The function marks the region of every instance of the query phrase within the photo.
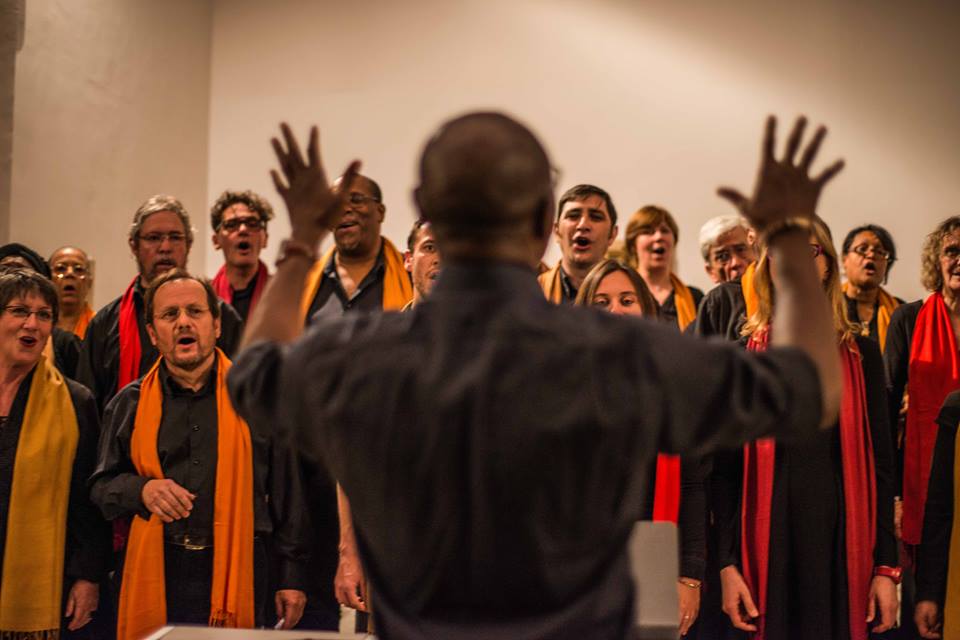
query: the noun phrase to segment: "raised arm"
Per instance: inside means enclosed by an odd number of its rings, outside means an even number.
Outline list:
[[[821,125],[801,153],[806,118],[798,119],[788,139],[783,158],[775,157],[776,119],[770,116],[766,124],[759,170],[752,197],[748,198],[734,189],[722,188],[717,192],[739,208],[768,247],[774,277],[777,283],[777,312],[773,323],[772,344],[776,346],[792,346],[803,350],[814,362],[820,378],[822,401],[821,426],[825,428],[835,423],[840,403],[841,379],[832,314],[809,255],[808,241],[811,221],[815,215],[820,194],[825,184],[843,168],[842,161],[835,162],[814,178],[808,173],[827,132]]]
[[[302,331],[304,326],[298,309],[307,274],[315,262],[317,248],[341,214],[345,199],[361,165],[355,160],[346,169],[339,189],[331,189],[319,155],[319,134],[316,127],[312,128],[305,158],[288,125],[284,123],[281,127],[284,143],[275,138],[271,142],[278,159],[283,176],[275,170],[270,171],[273,181],[287,208],[291,227],[291,238],[282,245],[275,276],[271,278],[265,290],[260,304],[254,309],[241,342],[241,349],[262,340],[286,343],[293,341]]]

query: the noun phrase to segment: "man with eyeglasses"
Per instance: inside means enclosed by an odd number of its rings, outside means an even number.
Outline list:
[[[80,355],[81,345],[80,340],[71,332],[55,326],[50,334],[50,338],[44,346],[44,353],[62,373],[71,379],[75,379]],[[28,269],[37,273],[49,280],[53,281],[51,270],[47,262],[33,249],[18,243],[10,243],[0,247],[0,267]]]
[[[119,599],[118,636],[121,640],[140,638],[169,623],[251,628],[262,624],[268,574],[273,573],[276,588],[273,600],[282,629],[295,626],[305,605],[306,529],[296,456],[289,444],[250,426],[236,415],[224,384],[231,362],[215,344],[221,328],[221,304],[209,284],[176,268],[156,279],[144,293],[148,335],[161,357],[141,379],[123,389],[106,407],[99,459],[91,480],[91,497],[109,519],[132,517]],[[268,571],[267,544],[273,546],[275,562]]]
[[[49,264],[58,293],[60,305],[60,315],[57,326],[62,330],[72,332],[82,341],[94,313],[88,302],[88,298],[93,279],[89,257],[81,248],[65,246],[56,250],[49,259]]]
[[[700,247],[706,272],[717,285],[705,295],[699,307],[696,320],[693,325],[695,334],[705,337],[717,335],[732,341],[739,340],[741,327],[749,314],[748,309],[749,304],[744,292],[752,293],[751,302],[755,297],[752,286],[755,261],[757,257],[754,233],[745,218],[738,214],[728,214],[715,217],[707,221],[700,229]]]
[[[253,310],[269,277],[267,267],[258,257],[267,243],[267,222],[273,218],[272,206],[262,197],[251,191],[236,192],[227,190],[223,192],[211,209],[210,216],[213,233],[212,239],[215,249],[223,251],[224,263],[211,282],[218,296],[231,304],[245,322]]]
[[[884,288],[891,268],[896,260],[896,249],[893,239],[887,230],[875,224],[865,224],[852,229],[846,236],[842,245],[842,258],[846,279],[844,286],[848,316],[851,321],[860,324],[861,334],[879,342],[881,350],[885,349],[886,335],[894,310],[904,301],[889,294]]]
[[[136,212],[130,229],[128,243],[138,266],[138,273],[122,295],[97,312],[90,322],[81,353],[77,379],[93,391],[101,411],[118,391],[147,372],[160,356],[149,338],[143,315],[143,295],[150,283],[160,275],[175,268],[185,268],[193,237],[188,214],[178,199],[165,195],[155,195],[144,202]],[[222,302],[222,331],[217,344],[229,356],[234,352],[242,330],[242,320],[232,307]]]
[[[332,319],[356,311],[373,313],[385,310],[400,310],[414,298],[410,276],[404,267],[404,255],[380,233],[386,210],[380,186],[368,176],[356,176],[342,202],[342,215],[333,231],[334,244],[314,265],[307,277],[300,305],[304,325]],[[307,479],[313,486],[312,495],[326,497],[312,501],[311,514],[317,531],[310,574],[312,580],[307,611],[301,626],[308,629],[337,629],[338,603],[363,611],[366,607],[362,597],[362,573],[353,548],[349,501],[342,491],[334,491],[327,478],[319,476]],[[366,630],[364,617],[359,615],[358,630]],[[282,247],[279,260],[286,256]]]

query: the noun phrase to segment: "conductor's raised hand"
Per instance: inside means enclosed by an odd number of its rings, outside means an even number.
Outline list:
[[[739,209],[758,233],[775,226],[788,218],[810,218],[815,215],[818,201],[823,188],[843,167],[843,161],[836,161],[814,177],[810,175],[810,170],[826,134],[826,128],[819,126],[810,140],[804,147],[803,138],[807,123],[806,117],[798,118],[788,139],[783,156],[778,159],[775,154],[777,120],[772,116],[767,119],[763,141],[760,165],[752,196],[748,198],[735,189],[728,187],[719,188],[717,193]]]
[[[316,246],[329,228],[334,227],[342,214],[346,200],[360,167],[359,161],[351,162],[344,173],[340,186],[334,190],[328,180],[319,154],[319,133],[316,126],[311,128],[305,157],[290,128],[286,123],[281,123],[282,141],[274,137],[270,141],[279,161],[280,172],[271,169],[271,176],[278,192],[285,202],[289,214],[292,236],[295,240]]]

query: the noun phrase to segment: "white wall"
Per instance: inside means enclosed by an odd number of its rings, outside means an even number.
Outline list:
[[[679,273],[694,284],[708,285],[695,242],[700,224],[727,209],[712,193],[723,182],[747,188],[755,169],[763,116],[771,112],[790,117],[802,112],[832,127],[822,162],[842,154],[849,166],[828,191],[821,208],[839,241],[850,227],[869,220],[890,228],[901,247],[901,263],[893,270],[890,289],[907,298],[919,297],[918,258],[921,239],[941,218],[960,212],[960,124],[957,119],[960,9],[956,3],[840,3],[830,0],[794,3],[688,1],[684,3],[583,0],[430,0],[397,3],[357,0],[351,3],[237,0],[217,0],[214,5],[208,203],[224,188],[254,188],[281,205],[266,174],[273,161],[267,141],[283,118],[300,132],[317,122],[330,172],[338,173],[353,156],[365,161],[364,171],[382,183],[388,208],[385,233],[402,242],[415,216],[410,198],[417,154],[429,133],[444,119],[468,109],[504,109],[527,121],[542,138],[562,172],[561,189],[578,182],[594,182],[610,190],[623,218],[645,203],[659,203],[674,212],[681,226]],[[272,251],[288,230],[282,219],[272,226]],[[208,274],[220,265],[220,256],[210,251],[206,264]]]
[[[200,227],[206,212],[211,4],[203,0],[31,0],[27,1],[25,44],[17,59],[14,111],[14,151],[10,239],[33,247],[45,256],[67,242],[85,248],[97,261],[94,303],[98,307],[119,295],[137,271],[125,239],[135,210],[150,194],[169,193],[180,197]],[[190,268],[202,269],[208,245],[202,238],[191,254]]]

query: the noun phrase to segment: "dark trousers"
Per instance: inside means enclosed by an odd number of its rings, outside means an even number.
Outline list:
[[[191,550],[176,544],[164,543],[164,556],[167,617],[168,624],[207,625],[209,620],[213,564],[213,547],[200,550]],[[254,538],[254,589],[256,620],[256,626],[263,626],[263,611],[266,598],[266,553],[264,545],[259,538]]]

